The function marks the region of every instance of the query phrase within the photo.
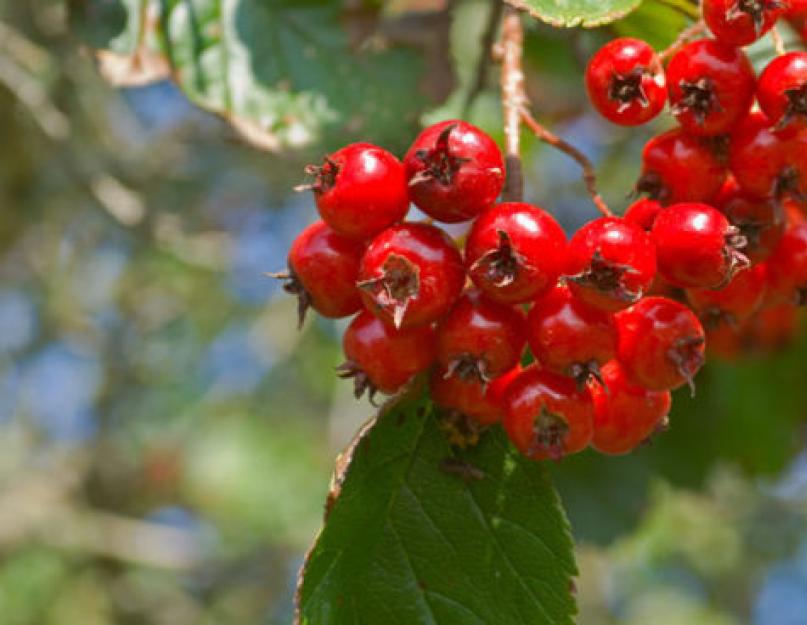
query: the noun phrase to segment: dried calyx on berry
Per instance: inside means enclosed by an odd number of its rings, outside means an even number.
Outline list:
[[[298,330],[303,327],[309,309],[312,305],[312,299],[310,294],[305,288],[294,271],[290,269],[284,272],[272,272],[265,274],[269,277],[283,281],[283,290],[287,293],[297,297],[298,303]]]
[[[534,270],[526,258],[514,249],[509,234],[503,230],[498,230],[499,243],[497,247],[488,251],[478,258],[470,267],[471,271],[483,275],[488,282],[495,286],[500,288],[509,286],[515,281],[520,272],[528,272]]]
[[[381,268],[381,273],[379,277],[371,278],[357,282],[357,287],[370,293],[378,306],[391,314],[395,327],[400,328],[411,300],[418,295],[420,288],[420,272],[419,268],[403,256],[390,254],[384,262]]]
[[[553,460],[558,461],[564,457],[564,441],[570,430],[569,425],[563,417],[550,411],[546,406],[542,405],[533,423],[532,436],[526,455],[530,457],[542,457],[547,456]]]
[[[457,123],[452,123],[444,128],[438,135],[437,140],[432,148],[423,148],[415,150],[415,156],[425,167],[416,173],[409,181],[409,186],[414,186],[423,182],[434,180],[445,186],[453,185],[455,177],[463,164],[472,161],[468,158],[452,154],[449,144],[449,138],[451,134],[457,127]]]
[[[373,383],[367,373],[355,362],[348,360],[336,367],[337,376],[341,379],[352,379],[354,382],[354,397],[359,400],[366,393],[371,404],[377,406],[375,398],[379,390]]]

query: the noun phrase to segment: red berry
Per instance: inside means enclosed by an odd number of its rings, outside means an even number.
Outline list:
[[[768,261],[769,288],[772,301],[800,305],[807,305],[807,221],[787,230]]]
[[[364,249],[362,244],[338,234],[323,222],[318,221],[304,229],[293,242],[288,257],[288,273],[270,274],[274,277],[285,280],[284,291],[298,296],[298,309],[299,327],[303,324],[308,308],[312,307],[323,316],[331,318],[347,317],[361,309],[361,298],[355,286]]]
[[[520,360],[526,342],[524,313],[517,309],[485,299],[476,289],[462,295],[449,313],[439,324],[437,330],[437,357],[440,364],[447,369],[449,375],[485,383],[513,368]]]
[[[624,215],[625,221],[636,224],[644,230],[649,232],[652,228],[654,222],[659,212],[663,211],[663,206],[659,201],[648,198],[640,198],[627,209]]]
[[[695,314],[683,304],[663,297],[647,297],[632,307],[615,315],[619,338],[617,354],[618,359],[633,382],[651,390],[672,390],[692,381],[704,362],[704,351],[705,335],[703,327]]]
[[[663,109],[667,98],[665,77],[662,64],[654,50],[644,41],[628,38],[620,38],[611,41],[602,47],[590,60],[586,72],[585,79],[589,98],[597,110],[606,118],[615,123],[627,126],[632,126],[645,123],[657,116]]]
[[[689,43],[674,55],[667,68],[669,95],[673,113],[683,128],[690,133],[702,136],[715,136],[729,132],[736,123],[748,113],[754,98],[755,82],[753,67],[744,53],[739,49],[714,40],[705,39]]]
[[[434,330],[429,326],[397,330],[387,325],[367,311],[362,311],[350,324],[343,338],[343,348],[347,361],[337,369],[341,378],[354,378],[356,398],[360,398],[365,391],[369,392],[371,400],[376,392],[392,394],[398,391],[415,375],[431,366],[435,358],[435,339]]]
[[[461,120],[449,120],[430,126],[417,137],[404,158],[404,162],[412,200],[419,208],[438,221],[452,223],[466,221],[475,217],[493,205],[502,189],[505,178],[502,154],[493,139],[477,127]]]
[[[794,342],[798,337],[802,328],[800,313],[801,309],[791,304],[781,304],[764,308],[750,321],[743,337],[746,348],[750,347],[756,351],[769,352],[786,347]]]
[[[663,428],[672,403],[670,392],[649,390],[632,383],[621,365],[616,361],[611,361],[602,368],[603,385],[592,384],[591,388],[595,409],[594,431],[591,445],[603,454],[620,455],[628,453],[645,441],[657,430]]]
[[[315,177],[315,182],[307,187],[314,191],[318,210],[323,220],[340,234],[358,240],[369,240],[391,225],[402,220],[407,213],[409,202],[406,178],[403,166],[394,155],[376,146],[366,143],[355,143],[342,148],[325,158],[322,166],[310,166],[305,170]]]
[[[581,385],[591,376],[597,376],[601,365],[614,357],[617,343],[617,332],[612,314],[591,307],[576,298],[566,286],[558,286],[536,302],[527,317],[527,340],[537,361],[548,370],[574,378]]]
[[[475,380],[465,380],[455,375],[447,375],[447,371],[443,369],[437,369],[431,377],[431,396],[435,403],[444,408],[457,411],[483,425],[491,425],[500,421],[503,417],[504,403],[503,397],[508,387],[518,376],[522,370],[519,365],[509,371],[485,384]]]
[[[683,203],[669,207],[661,213],[656,220],[651,234],[656,247],[659,274],[675,286],[686,287],[718,288],[728,283],[736,272],[748,266],[748,260],[739,250],[745,243],[725,216],[716,209],[705,204]]]
[[[492,300],[511,304],[528,302],[552,288],[565,267],[566,257],[566,238],[562,229],[552,216],[536,206],[520,202],[501,203],[482,214],[475,222],[468,236],[465,249],[465,261],[470,277],[481,291]]]
[[[721,43],[737,47],[749,45],[758,39],[772,28],[785,9],[785,4],[780,0],[703,0],[702,7],[703,17],[711,32]]]
[[[567,279],[572,293],[590,306],[612,312],[625,308],[638,301],[651,285],[656,272],[655,250],[649,235],[639,226],[619,217],[603,217],[590,222],[579,229],[569,242],[568,252]]]
[[[448,235],[435,226],[419,223],[405,223],[388,228],[371,242],[362,258],[358,283],[365,306],[379,317],[398,328],[429,324],[443,317],[450,309],[460,294],[465,280],[465,273],[459,251]]]
[[[647,193],[651,199],[656,199],[664,205],[688,201],[709,202],[719,193],[725,179],[726,169],[708,143],[700,138],[691,136],[680,129],[674,129],[650,139],[644,147],[642,158],[643,163],[642,174],[636,186],[636,191]]]
[[[776,57],[768,64],[760,76],[757,88],[757,98],[761,108],[777,129],[807,126],[807,52],[791,52],[784,55]]]
[[[724,323],[735,327],[741,322],[753,315],[761,306],[765,297],[767,285],[767,269],[765,264],[759,264],[744,271],[739,272],[725,287],[718,290],[706,289],[688,289],[687,294],[689,302],[707,327],[715,327]]]
[[[590,392],[587,387],[578,388],[572,379],[541,370],[534,365],[525,369],[508,387],[504,396],[504,427],[510,439],[523,454],[535,460],[556,459],[581,451],[589,444],[593,431],[594,408]]]
[[[740,236],[746,240],[746,245],[741,250],[753,265],[767,259],[780,240],[785,228],[784,218],[781,209],[774,200],[756,199],[740,190],[736,195],[717,206],[739,231]]]

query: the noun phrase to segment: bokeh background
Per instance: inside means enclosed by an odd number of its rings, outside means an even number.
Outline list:
[[[66,4],[55,0],[0,0],[0,625],[230,625],[289,624],[296,572],[320,524],[333,458],[373,409],[352,399],[350,383],[335,379],[343,323],[312,318],[297,332],[295,303],[263,273],[282,269],[292,237],[316,217],[311,197],[291,191],[303,179],[302,167],[341,143],[363,137],[401,154],[423,123],[461,114],[500,137],[495,70],[467,107],[490,3],[483,0],[362,3],[362,21],[340,24],[374,45],[402,45],[413,60],[398,67],[416,87],[411,99],[397,102],[382,130],[344,122],[335,133],[312,134],[292,119],[279,152],[250,147],[224,120],[197,107],[168,79],[137,88],[114,89],[101,78],[92,55],[70,28]],[[552,468],[579,542],[581,624],[805,625],[807,616],[807,344],[796,338],[774,354],[755,354],[736,364],[710,364],[698,380],[698,396],[678,393],[670,432],[629,458],[600,458],[589,452]],[[579,80],[587,55],[615,31],[558,31],[532,24],[526,46],[531,100],[544,121],[595,159],[607,201],[619,211],[627,205],[642,142],[669,122],[631,132],[607,126],[590,113]],[[573,162],[526,139],[527,199],[550,209],[569,230],[595,215]],[[649,1],[615,32],[643,34],[661,46],[685,23],[685,10]],[[771,52],[763,45],[751,53],[759,61]]]

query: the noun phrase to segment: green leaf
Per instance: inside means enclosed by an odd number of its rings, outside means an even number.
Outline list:
[[[518,9],[528,12],[531,16],[557,27],[597,27],[621,19],[638,7],[642,0],[505,0],[506,3]]]
[[[137,47],[140,33],[143,26],[144,12],[149,0],[68,0],[70,25],[83,41],[92,47],[109,50],[118,54],[132,54]]]
[[[401,402],[370,423],[341,461],[350,465],[337,484],[326,523],[303,568],[298,595],[298,622],[302,625],[378,624],[501,625],[560,625],[573,622],[575,602],[571,592],[575,566],[568,524],[543,466],[520,457],[498,428],[484,435],[477,447],[455,454],[439,428],[437,418],[427,400],[410,398]],[[482,471],[481,479],[466,479],[439,468],[448,457]]]
[[[645,0],[637,10],[632,13],[625,19],[614,24],[614,29],[619,36],[632,37],[644,40],[659,51],[673,43],[679,34],[691,21],[683,9],[687,5],[681,1],[682,7],[677,8],[661,0]]]

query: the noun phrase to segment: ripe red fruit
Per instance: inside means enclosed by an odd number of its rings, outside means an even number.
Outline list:
[[[802,328],[800,311],[803,310],[792,304],[780,304],[763,308],[749,323],[743,337],[745,346],[760,352],[769,352],[784,348],[793,343],[798,337]]]
[[[757,88],[757,98],[761,108],[771,121],[777,130],[796,127],[802,128],[807,126],[807,52],[791,52],[784,55],[776,57],[768,64],[760,76]]]
[[[785,9],[785,3],[780,0],[703,0],[702,7],[703,17],[711,32],[721,43],[737,47],[749,45],[758,39],[772,28]]]
[[[580,228],[570,241],[568,247],[567,280],[572,293],[590,306],[612,312],[623,309],[638,301],[650,286],[656,273],[656,260],[654,247],[649,236],[640,226],[618,217],[603,217],[590,222]]]
[[[643,41],[629,38],[619,38],[611,41],[602,47],[590,60],[586,71],[585,80],[589,98],[597,110],[606,118],[615,123],[627,126],[633,126],[645,123],[657,116],[663,110],[667,97],[664,69],[657,55],[650,45]]]
[[[729,282],[735,273],[749,266],[747,258],[738,250],[746,243],[725,216],[716,209],[705,204],[683,203],[669,207],[660,214],[656,220],[651,234],[656,247],[657,260],[659,273],[669,282],[676,286],[685,287],[719,288]]]
[[[748,113],[754,98],[755,82],[753,67],[744,53],[739,49],[714,40],[705,39],[688,43],[672,57],[667,68],[669,95],[673,113],[683,128],[691,134],[703,136],[715,136],[729,132],[736,123]]]
[[[572,379],[542,370],[535,366],[529,366],[508,387],[504,396],[505,407],[503,425],[510,439],[523,454],[534,460],[558,459],[582,450],[589,444],[593,431],[594,407],[590,392],[587,387],[578,388]]]
[[[355,285],[364,248],[362,244],[338,234],[323,222],[318,221],[304,229],[293,242],[288,257],[288,271],[269,275],[285,281],[284,290],[298,297],[298,311],[299,327],[303,324],[308,308],[312,307],[323,316],[331,318],[347,317],[361,309],[361,299]]]
[[[524,314],[520,310],[486,299],[475,289],[462,295],[449,313],[439,324],[437,330],[437,357],[440,364],[447,369],[447,375],[485,383],[511,369],[519,362],[526,343]]]
[[[365,306],[382,319],[398,328],[428,324],[438,320],[448,312],[461,292],[465,279],[465,273],[459,251],[448,235],[435,226],[419,223],[405,223],[388,228],[371,242],[362,258],[358,283]]]
[[[746,240],[746,246],[741,250],[753,265],[763,261],[770,256],[784,233],[785,225],[784,216],[774,200],[764,199],[756,199],[746,193],[740,191],[733,197],[721,204],[717,205],[730,221],[732,225],[738,228],[740,236]]]
[[[599,366],[616,356],[617,332],[612,314],[591,307],[576,298],[566,286],[558,286],[547,294],[536,301],[527,318],[527,340],[536,359],[543,367],[556,373],[572,377],[580,384],[584,384],[591,376],[598,377]]]
[[[439,368],[433,373],[430,386],[432,398],[437,405],[450,410],[454,410],[472,419],[482,425],[491,425],[499,422],[503,418],[504,404],[503,397],[508,387],[518,376],[522,369],[518,365],[509,371],[485,384],[475,380],[465,380],[455,375],[446,375],[447,371]]]
[[[636,224],[644,230],[649,232],[652,228],[654,222],[659,212],[663,211],[663,206],[659,201],[648,198],[640,198],[627,209],[624,215],[625,221]]]
[[[696,315],[683,304],[663,297],[647,297],[628,309],[617,314],[618,342],[617,357],[632,381],[636,384],[652,390],[673,390],[688,382],[694,391],[692,380],[704,363],[705,332]]]
[[[465,221],[473,218],[493,205],[502,189],[505,178],[502,154],[493,139],[477,127],[460,120],[449,120],[430,126],[417,137],[405,156],[404,161],[412,201],[422,210],[438,221],[452,223]]]
[[[316,177],[313,184],[299,187],[299,189],[312,189],[315,194],[317,207],[323,220],[340,234],[358,240],[369,240],[391,225],[402,220],[408,211],[409,201],[406,178],[403,165],[395,156],[379,147],[366,143],[353,143],[325,157],[323,166],[307,166],[306,172]]]
[[[628,453],[645,441],[658,429],[663,428],[672,403],[670,392],[649,390],[632,383],[621,365],[616,361],[611,361],[602,368],[602,374],[604,385],[592,384],[591,388],[595,409],[594,431],[591,445],[600,452],[611,455],[620,455]]]
[[[739,272],[725,287],[718,290],[706,289],[688,289],[687,294],[688,300],[707,328],[725,324],[737,327],[739,323],[753,315],[761,306],[765,297],[767,285],[767,268],[765,264],[759,264],[744,271]]]
[[[710,202],[720,190],[726,175],[726,168],[721,162],[708,142],[688,134],[680,129],[674,129],[650,139],[644,147],[642,158],[643,163],[642,174],[636,185],[637,192],[647,193],[650,198],[657,200],[663,205],[689,201]]]
[[[785,233],[768,261],[769,290],[771,301],[799,305],[807,305],[807,221],[791,228]]]
[[[552,288],[565,267],[566,257],[566,238],[562,229],[552,216],[536,206],[519,202],[500,203],[481,215],[475,222],[467,238],[465,249],[465,263],[471,278],[477,286],[486,296],[495,301],[512,304],[528,302]]]
[[[429,326],[397,330],[387,325],[367,311],[362,311],[349,325],[343,338],[343,348],[347,361],[336,370],[341,378],[354,378],[356,399],[368,390],[371,401],[377,391],[387,394],[392,394],[398,391],[415,375],[431,366],[435,358],[435,339],[434,330]]]

